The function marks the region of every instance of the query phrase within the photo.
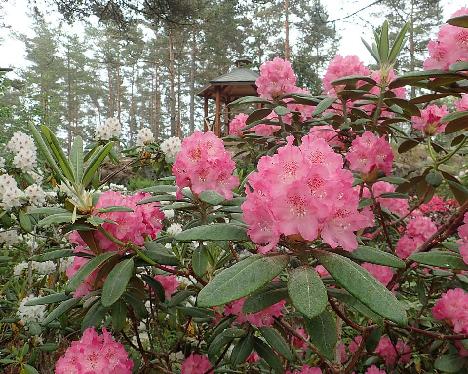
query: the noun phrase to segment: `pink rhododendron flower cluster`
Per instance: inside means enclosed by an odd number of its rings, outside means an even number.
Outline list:
[[[242,206],[244,220],[249,226],[248,233],[253,242],[260,245],[259,251],[263,253],[270,251],[279,241],[281,235],[297,240],[313,241],[320,235],[323,240],[334,248],[339,245],[350,252],[357,247],[355,232],[369,225],[369,218],[358,211],[358,192],[352,188],[353,178],[351,173],[343,168],[343,159],[322,139],[310,135],[303,136],[301,146],[293,146],[293,136],[288,136],[286,145],[278,149],[275,155],[262,157],[257,164],[258,171],[249,176],[246,191],[247,197]]]
[[[165,293],[165,297],[166,299],[170,299],[172,295],[176,292],[179,285],[179,282],[176,275],[166,275],[160,274],[162,275],[157,275],[153,278],[160,283],[164,289]]]
[[[336,147],[341,149],[344,148],[344,143],[339,139],[338,132],[330,125],[324,125],[320,126],[313,126],[308,133],[314,137],[322,138],[332,147]]]
[[[98,270],[94,270],[90,275],[88,275],[85,279],[75,290],[72,295],[76,298],[78,298],[86,295],[93,290],[94,285],[97,276]],[[73,261],[71,265],[67,267],[66,271],[66,275],[69,280],[77,273],[80,268],[86,264],[90,260],[87,258],[78,256],[74,256]],[[75,232],[71,234],[69,239],[71,243],[78,244],[74,249],[74,253],[86,253],[91,254],[91,250],[87,250],[85,245],[81,238],[79,237],[78,233]]]
[[[368,263],[364,263],[360,265],[364,268],[370,273],[385,286],[392,280],[394,273],[391,267],[386,266]]]
[[[229,124],[229,135],[242,136],[243,134],[243,129],[246,125],[246,122],[248,118],[248,114],[241,113],[236,115]],[[264,124],[258,124],[249,130],[260,136],[271,136],[282,128],[280,126]],[[271,114],[264,119],[268,120],[277,118],[276,113],[271,113]]]
[[[365,374],[386,374],[386,371],[380,369],[374,365],[372,365],[366,370]]]
[[[396,191],[396,187],[388,182],[383,181],[379,181],[372,184],[372,192],[380,206],[387,209],[391,212],[396,214],[400,216],[404,216],[409,213],[409,208],[407,199],[403,199],[388,197],[383,197],[380,195],[387,193],[392,193]],[[363,197],[368,198],[372,197],[369,191],[366,187],[363,192]]]
[[[301,369],[300,370],[296,370],[292,372],[288,370],[284,373],[287,374],[321,374],[323,373],[320,367],[311,367],[307,365],[303,365]]]
[[[368,76],[370,75],[370,71],[363,63],[358,56],[353,55],[347,56],[336,55],[331,61],[324,76],[322,80],[323,87],[325,92],[329,94],[333,93],[334,89],[340,91],[345,85],[337,86],[333,87],[332,82],[340,78],[353,75]],[[365,83],[363,81],[361,85]]]
[[[242,129],[246,126],[246,122],[248,118],[248,115],[244,113],[239,113],[231,120],[228,126],[229,128],[229,135],[241,136],[244,134],[243,133]]]
[[[245,314],[243,311],[243,307],[245,302],[245,298],[243,298],[232,302],[228,304],[224,307],[224,315],[233,315],[237,316],[236,323],[241,324],[247,322],[254,326],[259,327],[265,327],[273,325],[274,321],[274,317],[281,317],[283,314],[282,310],[283,310],[285,304],[284,300],[270,306],[258,312],[254,313]]]
[[[426,203],[421,205],[418,209],[423,213],[425,214],[434,212],[438,212],[443,213],[449,211],[451,207],[452,208],[457,206],[457,202],[453,199],[445,200],[439,196],[435,195],[434,195],[430,201]]]
[[[62,357],[57,361],[55,369],[55,374],[88,374],[92,373],[107,374],[132,374],[133,362],[129,357],[123,345],[115,341],[105,328],[102,329],[102,335],[99,335],[94,328],[87,328],[79,341],[73,341]]]
[[[459,242],[458,240],[459,246],[459,250],[462,257],[465,263],[468,264],[468,211],[464,216],[464,224],[458,227],[458,234],[460,238]]]
[[[461,27],[453,26],[449,24],[443,24],[438,32],[437,39],[428,42],[429,57],[424,62],[424,69],[437,69],[448,70],[449,66],[457,62],[468,61],[468,29]],[[451,18],[468,15],[468,8],[461,8],[450,17]]]
[[[425,217],[421,215],[417,215],[412,217],[408,223],[405,234],[401,237],[397,244],[396,249],[396,253],[400,258],[404,259],[408,257],[421,245],[428,239],[437,231],[437,227],[434,223],[429,217]]]
[[[463,94],[461,98],[455,102],[455,106],[458,112],[459,111],[467,111],[468,109],[468,94]]]
[[[326,277],[330,276],[330,274],[325,268],[323,265],[317,265],[315,268],[315,269],[320,276],[321,277]]]
[[[349,351],[353,354],[358,351],[359,347],[362,342],[363,338],[359,335],[360,336],[356,336],[350,343],[348,347]]]
[[[351,170],[359,172],[365,176],[380,171],[388,175],[391,171],[394,157],[392,149],[390,145],[384,136],[378,137],[369,131],[365,131],[362,135],[357,137],[353,141],[346,158],[349,161]]]
[[[300,336],[306,339],[306,341],[295,336],[292,336],[292,344],[295,348],[304,350],[307,349],[308,345],[306,342],[310,338],[304,328],[300,327],[296,329],[296,333]]]
[[[189,357],[186,358],[181,367],[181,374],[203,374],[208,371],[212,369],[211,363],[207,357],[203,355],[195,354],[192,353]]]
[[[451,289],[444,293],[432,309],[433,316],[439,320],[445,320],[451,324],[455,333],[468,333],[468,293],[459,287],[454,289]]]
[[[400,339],[399,338],[395,346],[388,336],[382,336],[374,352],[375,353],[383,358],[386,364],[387,365],[392,366],[396,364],[398,359],[398,363],[403,364],[407,363],[411,358],[411,349],[405,342]]]
[[[296,88],[296,78],[290,62],[275,56],[273,60],[263,63],[260,67],[260,75],[255,82],[259,96],[266,99],[275,99],[284,94],[295,92]]]
[[[413,128],[422,132],[428,135],[433,135],[437,133],[441,133],[445,131],[446,123],[442,124],[441,119],[449,113],[446,105],[439,106],[434,104],[430,104],[424,109],[420,110],[421,116],[412,116],[412,124]]]
[[[287,103],[286,105],[288,109],[292,112],[298,112],[298,118],[301,123],[311,118],[312,118],[312,114],[315,108],[314,106],[301,104],[293,102],[293,99],[289,98],[283,100]],[[293,113],[289,113],[283,116],[283,121],[291,126],[293,119]],[[296,87],[292,93],[301,94],[310,94],[309,90],[302,88]]]
[[[209,131],[205,133],[196,130],[193,134],[185,138],[182,142],[181,149],[178,153],[172,169],[176,179],[178,197],[182,197],[181,193],[182,187],[190,187],[193,193],[198,194],[206,190],[213,190],[228,199],[233,197],[232,189],[238,186],[239,181],[237,177],[232,175],[235,168],[235,164],[230,154],[225,150],[223,141],[216,136],[213,132]]]

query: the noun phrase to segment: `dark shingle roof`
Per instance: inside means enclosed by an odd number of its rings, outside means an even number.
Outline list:
[[[257,72],[247,68],[238,68],[236,67],[227,73],[220,76],[210,81],[210,83],[239,83],[243,82],[248,83],[254,83],[256,79],[257,79],[259,75]]]

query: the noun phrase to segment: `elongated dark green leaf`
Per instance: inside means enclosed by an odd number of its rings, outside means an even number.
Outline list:
[[[72,297],[63,293],[56,293],[58,294],[53,294],[41,297],[38,297],[27,302],[26,302],[25,306],[43,305],[50,304],[67,300],[71,298]]]
[[[185,314],[196,318],[206,318],[210,319],[214,317],[214,312],[211,310],[202,308],[194,307],[188,307],[178,306],[177,309],[181,311]]]
[[[109,207],[97,209],[99,213],[118,212],[133,212],[135,211],[131,208],[124,206],[109,206]]]
[[[42,154],[46,159],[49,165],[54,171],[57,177],[61,180],[66,180],[62,172],[58,166],[56,162],[42,136],[31,121],[28,125],[31,132],[38,147]]]
[[[360,75],[349,75],[351,76],[346,76],[335,80],[331,82],[333,86],[334,85],[340,85],[352,83],[355,84],[356,82],[363,81],[370,83],[372,85],[376,85],[377,83],[376,81],[368,76]]]
[[[272,111],[272,108],[260,108],[262,109],[258,109],[252,112],[247,119],[246,124],[247,125],[253,124],[255,122],[263,119],[269,115]]]
[[[254,349],[262,359],[264,359],[267,364],[277,373],[283,373],[284,371],[281,362],[277,356],[270,347],[261,340],[255,337],[254,340]]]
[[[76,183],[80,183],[82,180],[84,169],[84,162],[83,141],[81,136],[76,136],[73,142],[70,153],[69,157],[72,170]]]
[[[133,258],[129,258],[118,263],[111,271],[105,281],[103,287],[102,291],[101,302],[104,307],[108,307],[115,303],[123,294],[125,292],[128,283],[134,272],[134,262]]]
[[[460,16],[452,18],[447,21],[448,24],[455,26],[466,28],[468,28],[468,16],[466,15],[462,15],[464,16]]]
[[[27,232],[31,232],[33,230],[33,226],[29,216],[28,214],[21,210],[19,212],[19,220],[20,226],[23,230]]]
[[[246,258],[216,275],[212,281],[202,289],[198,295],[198,305],[202,307],[208,307],[221,305],[248,295],[261,287],[280,273],[288,264],[288,256],[284,255],[267,257],[260,255],[255,255]]]
[[[406,312],[402,305],[392,293],[362,267],[347,258],[330,252],[314,250],[314,255],[319,261],[329,272],[336,282],[365,305],[378,314],[400,325],[407,325],[407,317]]]
[[[68,213],[69,211],[63,208],[57,207],[36,207],[38,208],[33,208],[28,211],[30,213],[28,214],[50,215],[62,213]]]
[[[141,278],[156,292],[156,295],[161,302],[165,302],[165,291],[163,287],[158,281],[151,277],[145,274],[141,274]]]
[[[287,298],[288,294],[287,288],[281,287],[283,288],[269,288],[263,292],[260,291],[247,298],[243,306],[243,312],[247,314],[251,313],[255,313],[260,311]]]
[[[25,363],[23,363],[22,366],[22,370],[21,374],[39,374],[39,371],[38,373],[37,369],[30,365]]]
[[[245,337],[240,339],[233,349],[230,358],[231,364],[235,367],[246,361],[248,357],[253,350],[253,337],[250,333]]]
[[[117,331],[121,331],[124,328],[126,320],[127,314],[127,307],[124,301],[123,300],[119,300],[113,304],[111,308],[112,326],[113,330]]]
[[[67,291],[70,292],[76,289],[84,280],[84,279],[100,266],[112,257],[118,254],[111,252],[107,252],[97,256],[93,258],[79,269],[75,274],[71,280],[67,283],[66,288]]]
[[[244,96],[246,97],[242,97],[234,101],[229,104],[230,106],[234,106],[244,104],[256,103],[263,104],[272,105],[270,104],[272,103],[267,100],[260,98],[257,96]]]
[[[32,256],[30,260],[41,262],[43,262],[55,259],[73,256],[74,255],[72,250],[66,249],[62,249],[60,250],[56,250],[37,255]]]
[[[204,246],[199,246],[201,247],[197,248],[193,251],[192,258],[192,266],[193,270],[197,276],[203,277],[207,270],[209,263],[209,254],[207,248]]]
[[[175,236],[175,240],[180,241],[248,241],[249,239],[246,233],[246,229],[238,225],[226,223],[216,223],[218,224],[205,225],[196,227],[183,231]]]
[[[42,321],[42,325],[46,325],[58,318],[78,304],[80,300],[79,298],[71,298],[71,299],[63,301],[60,305],[47,315],[47,317]]]
[[[201,200],[211,205],[220,205],[225,199],[225,198],[216,192],[211,190],[207,190],[202,192],[199,194],[200,201]]]
[[[352,308],[364,316],[370,319],[374,322],[382,326],[384,321],[381,316],[374,312],[346,291],[341,289],[333,288],[328,288],[328,293],[332,296],[338,300],[342,302],[347,306]]]
[[[405,41],[405,36],[410,26],[412,27],[410,22],[407,22],[402,28],[396,38],[390,51],[388,59],[389,63],[392,64],[395,62],[398,56],[401,51]]]
[[[58,163],[63,174],[69,181],[74,182],[75,180],[70,163],[67,158],[58,140],[53,132],[45,125],[41,125],[41,130],[43,135]]]
[[[366,246],[359,246],[356,251],[350,252],[348,256],[354,259],[361,261],[397,268],[405,268],[406,265],[404,261],[390,253],[382,251],[378,249],[372,247]]]
[[[284,356],[287,360],[292,361],[294,357],[289,345],[283,337],[275,328],[264,327],[260,328],[260,332],[270,346],[277,352]]]
[[[55,224],[68,223],[72,222],[73,216],[74,215],[70,212],[66,212],[68,213],[61,213],[50,215],[40,220],[37,225],[40,227],[46,227]]]
[[[309,340],[324,356],[333,361],[335,357],[335,349],[337,341],[335,317],[329,311],[325,311],[321,314],[313,319],[305,319],[305,327],[309,335]]]
[[[336,98],[331,97],[327,97],[321,101],[320,102],[316,107],[312,115],[315,116],[317,116],[321,114],[332,105]]]
[[[451,353],[453,354],[444,355],[436,359],[434,363],[434,367],[444,373],[463,373],[461,370],[465,367],[466,361],[464,358],[455,353]]]
[[[463,259],[458,255],[452,252],[444,251],[439,251],[433,250],[429,252],[424,252],[414,253],[408,258],[416,262],[427,265],[460,270],[468,270],[468,265],[464,263]]]
[[[385,20],[381,28],[380,33],[380,39],[378,49],[380,58],[382,63],[386,64],[388,62],[389,48],[388,24],[388,21]]]
[[[85,170],[82,181],[82,183],[85,187],[89,185],[101,165],[112,149],[113,145],[113,142],[109,142],[93,156],[90,160],[88,165]]]
[[[179,261],[172,250],[165,247],[163,244],[155,242],[146,242],[144,245],[147,250],[141,251],[144,255],[148,257],[153,261],[159,263],[157,264],[174,266],[179,265]]]
[[[98,300],[90,307],[82,321],[81,328],[82,331],[89,327],[96,326],[96,327],[100,325],[101,321],[104,319],[107,309],[103,306],[99,300]]]
[[[174,192],[176,192],[177,188],[176,186],[168,185],[158,185],[154,186],[148,187],[138,190],[138,192],[147,192],[159,194],[163,193],[166,194]]]
[[[398,152],[401,153],[407,152],[408,151],[420,144],[418,141],[411,139],[409,139],[400,144],[400,145],[398,148]]]
[[[293,305],[300,312],[309,318],[313,318],[323,312],[328,304],[327,291],[317,272],[312,267],[299,267],[291,271],[289,275],[288,288],[288,292]]]

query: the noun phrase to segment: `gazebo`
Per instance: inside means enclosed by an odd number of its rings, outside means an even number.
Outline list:
[[[216,78],[210,81],[209,85],[203,88],[197,95],[204,98],[204,131],[212,130],[217,136],[221,136],[223,132],[221,122],[223,116],[224,128],[226,132],[231,113],[228,104],[241,97],[248,96],[257,96],[255,81],[259,75],[256,71],[250,69],[251,60],[244,58],[236,61],[234,68],[227,73]],[[215,111],[214,116],[209,114],[209,99],[215,100]]]

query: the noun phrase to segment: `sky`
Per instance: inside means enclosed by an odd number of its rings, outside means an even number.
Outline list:
[[[26,63],[24,56],[25,50],[23,43],[15,39],[13,33],[19,33],[31,35],[31,21],[28,15],[28,0],[0,0],[0,14],[6,27],[0,27],[0,67],[23,67]],[[372,35],[372,29],[383,22],[383,18],[374,15],[379,11],[378,5],[374,5],[352,17],[336,22],[337,31],[341,38],[338,53],[342,55],[348,55],[353,54],[357,55],[366,63],[373,62],[371,57],[360,40],[362,36],[369,40]],[[345,17],[374,2],[374,0],[322,0],[329,14],[329,19],[337,19]],[[463,6],[468,6],[468,2],[464,0],[442,0],[444,12],[444,19],[448,19],[452,13]],[[35,0],[36,5],[43,11],[47,20],[55,24],[60,23],[61,18],[58,13],[50,11],[50,5],[47,9],[45,1]],[[78,33],[82,27],[78,24],[71,26],[63,25],[64,28],[70,28]]]

